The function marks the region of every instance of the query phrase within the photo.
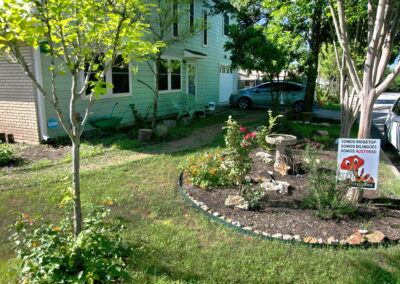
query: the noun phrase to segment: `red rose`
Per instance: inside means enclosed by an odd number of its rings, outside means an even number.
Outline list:
[[[242,133],[246,133],[247,131],[245,127],[239,127],[239,129]]]

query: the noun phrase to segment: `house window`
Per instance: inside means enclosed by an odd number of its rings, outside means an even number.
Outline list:
[[[194,0],[191,0],[189,6],[189,26],[191,29],[194,28],[195,14],[195,10],[194,12],[195,7],[194,4]]]
[[[172,28],[173,30],[173,37],[178,37],[179,31],[179,20],[178,22],[179,13],[177,0],[174,0],[172,4],[173,20]]]
[[[222,17],[224,17],[223,27],[223,31],[225,36],[228,36],[229,32],[229,15],[226,14]]]
[[[173,91],[181,91],[182,74],[181,65],[181,60],[165,59],[162,64],[158,68],[159,91],[166,91],[164,92]]]
[[[207,46],[208,44],[208,15],[206,11],[204,9],[203,12],[203,46]]]
[[[124,63],[122,56],[118,56],[115,61],[114,65],[111,69],[107,71],[104,77],[105,82],[113,85],[114,87],[108,89],[107,93],[102,96],[113,95],[130,95],[130,76],[129,65]],[[101,60],[98,58],[95,59],[95,64],[100,64],[96,72],[92,71],[89,77],[89,81],[97,81],[98,79],[96,74],[104,69],[104,67],[101,63]],[[83,74],[82,83],[86,77],[89,65],[85,65],[85,71]],[[93,86],[89,86],[86,90],[86,95],[90,95],[92,91]]]

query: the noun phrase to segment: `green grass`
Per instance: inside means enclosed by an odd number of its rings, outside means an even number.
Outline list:
[[[218,136],[212,144],[205,148],[192,150],[182,153],[166,154],[103,168],[89,169],[82,172],[82,197],[85,203],[99,204],[101,200],[110,198],[117,199],[117,204],[114,208],[113,215],[126,217],[128,224],[125,235],[135,248],[129,259],[129,272],[132,278],[128,283],[378,283],[400,283],[400,247],[365,249],[323,249],[252,238],[243,235],[209,219],[198,213],[184,202],[175,189],[179,172],[178,165],[185,163],[188,157],[198,152],[207,151],[216,151],[223,143],[223,136]],[[9,235],[7,228],[21,212],[47,220],[57,218],[57,205],[63,197],[62,190],[65,186],[60,181],[64,175],[68,175],[69,163],[64,163],[52,167],[24,173],[14,173],[1,181],[3,186],[14,188],[0,193],[0,283],[13,283],[14,256],[6,240]],[[131,151],[121,150],[114,150],[83,160],[98,163],[118,158]],[[386,168],[381,166],[381,174]]]
[[[340,104],[329,103],[320,107],[323,109],[330,110],[340,110],[341,108]]]

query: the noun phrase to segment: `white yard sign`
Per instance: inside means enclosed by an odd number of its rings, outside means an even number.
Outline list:
[[[380,139],[348,139],[343,138],[339,139],[338,156],[338,181],[350,181],[352,187],[358,187],[362,182],[364,185],[364,189],[377,190],[379,159],[380,145]]]

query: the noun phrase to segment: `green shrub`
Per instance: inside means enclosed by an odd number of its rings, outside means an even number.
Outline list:
[[[277,124],[278,119],[283,118],[283,115],[278,115],[274,116],[272,110],[268,110],[267,123],[267,125],[262,127],[262,128],[257,134],[256,141],[257,139],[257,144],[267,150],[270,150],[270,145],[266,143],[265,137],[270,134],[272,134],[274,129],[277,126],[278,122]]]
[[[310,191],[304,195],[302,201],[302,206],[305,208],[313,209],[313,214],[322,219],[336,219],[355,214],[356,209],[352,203],[345,197],[348,189],[348,185],[343,183],[338,184],[336,180],[336,171],[332,169],[333,161],[326,160],[319,156],[318,151],[319,144],[308,140],[303,155],[304,166],[308,174],[309,180],[308,186]]]
[[[259,209],[261,204],[260,205],[261,200],[265,197],[265,190],[258,186],[252,185],[245,185],[243,189],[241,194],[248,203],[249,205],[249,209],[251,210],[255,210]]]
[[[27,215],[21,215],[11,230],[16,232],[11,236],[17,255],[19,263],[18,278],[25,283],[103,283],[129,278],[126,272],[126,258],[132,251],[124,241],[121,234],[124,227],[121,221],[115,224],[104,220],[109,214],[110,208],[102,207],[88,207],[87,216],[84,220],[84,228],[78,238],[74,240],[71,217],[63,217],[56,225],[46,221],[40,225]],[[113,206],[113,201],[108,204]]]
[[[16,160],[16,158],[13,150],[10,146],[6,144],[0,143],[0,166],[4,166],[8,165]]]
[[[198,186],[204,189],[208,189],[213,187],[233,185],[234,177],[230,175],[230,171],[228,167],[225,163],[227,159],[219,152],[215,154],[208,154],[206,153],[199,157],[189,159],[189,164],[184,166],[184,173],[186,177],[186,182],[193,185]]]

